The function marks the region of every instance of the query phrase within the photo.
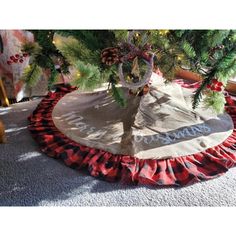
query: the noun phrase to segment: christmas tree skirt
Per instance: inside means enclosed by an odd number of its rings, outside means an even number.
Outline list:
[[[106,90],[91,92],[81,92],[70,86],[61,86],[53,93],[49,93],[41,102],[29,118],[29,128],[33,136],[40,146],[42,151],[49,156],[63,160],[65,164],[77,169],[87,168],[91,175],[110,181],[122,180],[126,182],[160,185],[185,185],[204,180],[210,179],[218,176],[225,172],[236,163],[236,135],[234,130],[236,105],[232,97],[226,97],[228,103],[226,107],[227,113],[218,116],[210,110],[200,107],[193,111],[191,107],[191,97],[193,90],[185,87],[192,87],[192,85],[173,83],[165,85],[161,79],[152,84],[149,93],[141,97],[129,95],[127,89],[123,89],[128,98],[126,108],[121,108]]]

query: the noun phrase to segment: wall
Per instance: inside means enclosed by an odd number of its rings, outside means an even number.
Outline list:
[[[15,98],[18,102],[24,97],[29,97],[29,91],[25,87],[22,81],[19,80],[25,67],[29,64],[29,58],[26,58],[23,63],[14,63],[8,66],[7,62],[11,55],[19,54],[21,51],[21,46],[23,42],[29,41],[33,41],[33,34],[28,31],[20,30],[0,30],[0,34],[2,39],[3,45],[3,53],[0,52],[0,75],[2,78],[6,91],[8,98]],[[45,90],[47,85],[43,79],[44,83],[39,84],[33,89],[33,93],[37,95],[43,95],[47,92]]]

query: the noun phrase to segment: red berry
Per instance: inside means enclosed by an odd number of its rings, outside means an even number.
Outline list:
[[[222,88],[220,87],[216,87],[216,89],[215,90],[220,92],[221,90],[222,92]]]
[[[17,61],[19,60],[14,58],[13,61],[15,63],[19,62]]]
[[[211,88],[209,88],[213,91],[217,90],[216,89],[215,85],[211,85]]]
[[[21,56],[19,54],[15,54],[15,58],[19,58]]]
[[[207,86],[208,89],[211,89],[211,85],[209,83]]]
[[[22,63],[25,61],[22,59],[20,59],[19,62]]]
[[[12,63],[12,61],[8,60],[7,63],[9,65],[13,64]]]
[[[217,85],[218,86],[220,87],[224,85],[223,84],[222,82],[218,82]]]
[[[10,56],[10,59],[13,60],[16,58],[14,56]]]
[[[27,57],[29,55],[27,53],[23,53],[23,57]]]
[[[143,52],[141,56],[146,60],[149,61],[150,60],[150,56],[145,52]]]
[[[212,79],[211,83],[212,82],[214,84],[218,83],[217,79]]]

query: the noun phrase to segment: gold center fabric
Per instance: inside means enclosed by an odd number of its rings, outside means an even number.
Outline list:
[[[232,120],[228,114],[217,115],[209,109],[199,108],[193,111],[191,107],[191,102],[192,90],[186,89],[175,83],[165,85],[162,79],[158,78],[152,85],[148,94],[142,97],[136,97],[128,94],[128,90],[124,88],[124,91],[128,99],[128,104],[126,108],[122,108],[115,102],[110,94],[105,90],[87,93],[84,93],[77,90],[64,96],[57,104],[53,111],[53,120],[56,126],[60,131],[73,140],[83,145],[108,151],[114,154],[119,154],[133,156],[142,159],[159,159],[189,155],[206,150],[206,149],[220,144],[231,135],[234,127]]]

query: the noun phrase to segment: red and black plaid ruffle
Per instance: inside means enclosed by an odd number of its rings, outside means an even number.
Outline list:
[[[117,155],[101,150],[81,145],[72,140],[67,137],[56,128],[52,119],[52,112],[54,107],[61,98],[66,94],[76,89],[68,85],[66,86],[59,86],[55,92],[50,92],[40,103],[29,118],[29,123],[28,127],[33,137],[39,145],[42,151],[51,157],[60,159],[67,165],[76,169],[87,169],[92,176],[109,181],[120,181],[139,184],[147,184],[163,186],[183,186],[204,180],[208,180],[219,176],[227,171],[231,167],[235,166],[236,162],[236,129],[222,144],[195,154],[186,156],[181,156],[177,158],[172,158],[161,160],[146,159],[146,160],[136,158],[131,156]],[[232,118],[235,126],[236,124],[236,102],[231,96],[226,96],[227,102],[226,110]],[[193,85],[187,85],[183,87],[193,87]]]

